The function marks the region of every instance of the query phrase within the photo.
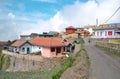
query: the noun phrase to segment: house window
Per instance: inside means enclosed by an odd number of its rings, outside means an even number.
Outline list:
[[[100,36],[102,36],[102,32],[100,32]]]
[[[51,48],[51,52],[55,52],[55,48]]]
[[[108,35],[111,36],[112,36],[112,31],[108,31]]]
[[[105,36],[107,36],[107,32],[105,30]]]
[[[99,36],[99,32],[97,32],[97,36]]]
[[[22,52],[25,52],[25,48],[22,48]]]

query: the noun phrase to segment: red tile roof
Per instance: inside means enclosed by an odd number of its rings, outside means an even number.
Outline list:
[[[23,40],[18,40],[14,42],[11,46],[19,47],[20,46],[24,43],[26,42]]]
[[[30,41],[31,44],[38,45],[51,47],[54,46],[65,46],[67,44],[65,43],[64,43],[62,38],[53,37],[49,38],[50,37],[43,38],[37,37],[31,40]]]

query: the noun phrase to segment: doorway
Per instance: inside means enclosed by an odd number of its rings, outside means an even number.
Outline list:
[[[28,46],[27,50],[27,54],[30,54],[30,48]]]
[[[56,48],[56,54],[57,56],[60,52],[61,54],[61,47],[57,47],[59,48]]]
[[[81,38],[81,34],[79,32],[78,37],[79,38]]]

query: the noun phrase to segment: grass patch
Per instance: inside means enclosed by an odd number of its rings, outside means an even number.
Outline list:
[[[87,53],[85,57],[86,57],[86,62],[89,66],[91,64],[90,59]]]
[[[86,52],[87,51],[83,48],[82,47],[83,41],[79,40],[81,41],[77,42],[77,44],[80,44],[80,50],[77,52],[76,53],[73,57],[72,54],[67,60],[67,61],[62,67],[62,69],[57,72],[55,72],[57,73],[53,75],[52,78],[53,79],[60,79],[61,76],[63,72],[69,68],[70,67],[74,66],[74,62],[76,58],[77,57],[81,56],[81,53],[80,53],[82,50]],[[86,61],[86,62],[89,66],[90,64],[90,59],[88,55],[88,54],[85,55]],[[84,78],[83,77],[83,79],[84,79]]]
[[[10,57],[9,54],[6,58],[6,65],[5,69],[8,69],[10,65]]]
[[[75,55],[75,57],[81,56],[81,53],[80,55],[81,50],[79,50]]]
[[[86,52],[87,52],[86,49],[85,50],[82,46],[81,49],[82,50]]]
[[[87,53],[85,54],[86,62],[89,66],[91,63],[90,59],[88,54]],[[83,48],[81,48],[81,52],[82,51],[88,52]]]
[[[67,61],[62,67],[62,69],[57,72],[55,72],[57,73],[53,75],[52,78],[53,79],[60,79],[61,76],[64,71],[70,67],[74,66],[73,65],[73,63],[75,59],[71,56],[67,59]]]
[[[75,43],[78,44],[83,44],[84,42],[84,40],[82,39],[77,42]]]
[[[119,56],[120,58],[120,52],[118,52],[114,50],[107,48],[103,48],[106,52],[116,56]]]
[[[96,42],[96,46],[101,48],[106,51],[106,52],[116,56],[120,56],[120,51],[118,50],[120,46],[120,44],[116,43],[118,44],[114,43],[104,42]],[[117,49],[114,48],[118,47],[117,48]]]
[[[60,79],[61,76],[64,71],[68,69],[68,68],[73,66],[74,64],[75,58],[79,56],[81,56],[81,54],[80,54],[83,42],[83,40],[78,41],[80,42],[76,42],[76,44],[80,44],[80,50],[77,52],[76,52],[75,56],[71,55],[72,56],[68,57],[67,61],[62,67],[62,69],[57,72],[55,72],[57,73],[52,76],[52,79]]]
[[[1,70],[4,63],[4,57],[5,55],[1,53],[0,56],[0,70]]]
[[[118,56],[120,57],[120,52],[118,52],[114,51],[116,52],[111,52],[113,55]]]
[[[20,72],[21,71],[15,72],[10,72],[0,71],[0,79],[52,79],[52,75],[56,73],[57,71],[61,70],[62,67],[60,66],[58,66],[52,69],[43,69],[45,70],[40,69],[32,71]]]

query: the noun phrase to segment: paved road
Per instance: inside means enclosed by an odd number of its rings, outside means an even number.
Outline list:
[[[91,61],[90,77],[89,79],[120,79],[120,58],[118,57],[114,57],[116,56],[109,55],[104,51],[99,48],[94,46],[94,45],[87,43],[87,40],[86,43],[85,42],[84,47],[87,51],[90,57]]]

